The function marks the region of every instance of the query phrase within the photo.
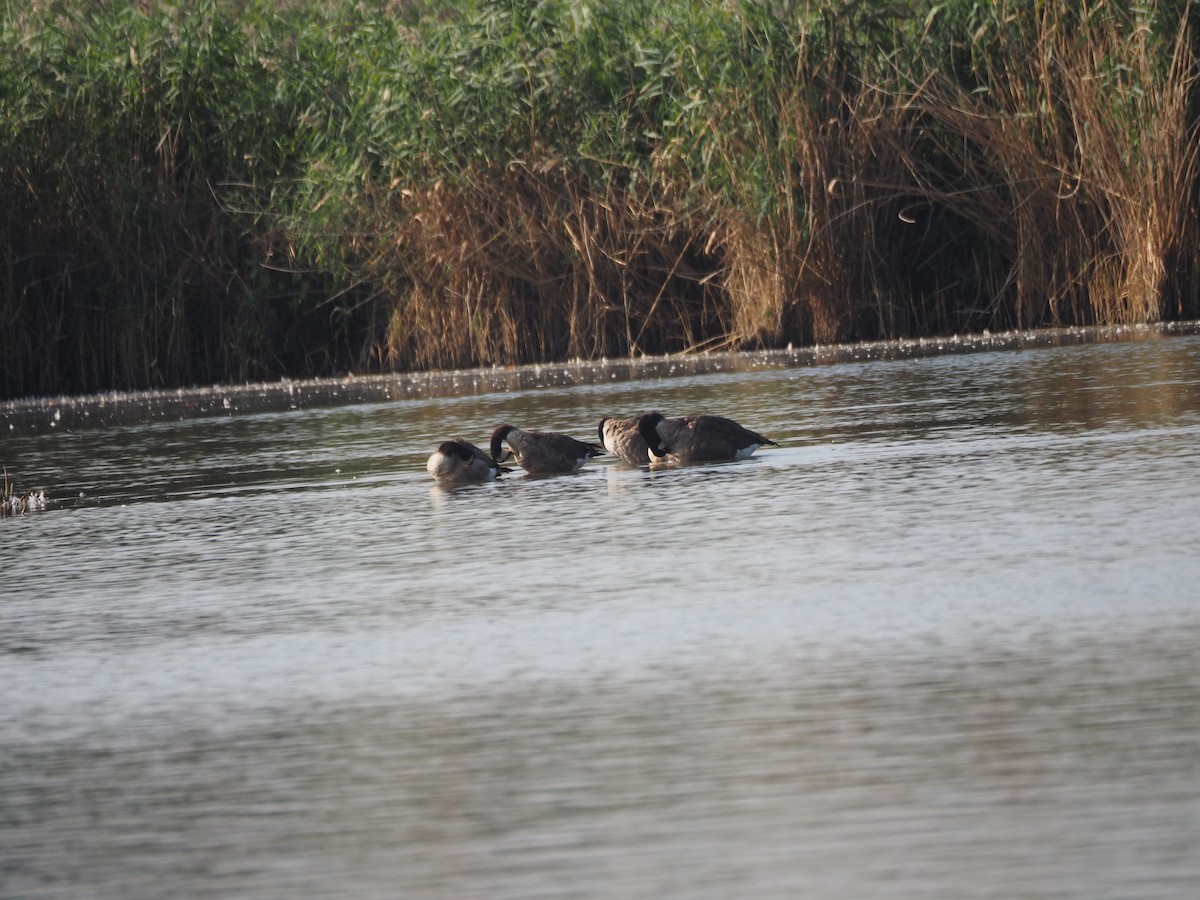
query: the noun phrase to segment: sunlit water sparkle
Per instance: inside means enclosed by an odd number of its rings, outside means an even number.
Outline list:
[[[0,521],[5,585],[0,613],[0,895],[11,897],[822,897],[1192,897],[1200,880],[1200,483],[1200,336],[807,365],[752,365],[563,382],[221,416],[13,429],[0,449],[10,474],[49,490],[51,510]],[[651,472],[600,459],[576,476],[524,478],[447,492],[432,485],[423,461],[440,440],[460,435],[481,444],[499,421],[593,438],[600,417],[648,409],[729,414],[780,442],[748,461]]]

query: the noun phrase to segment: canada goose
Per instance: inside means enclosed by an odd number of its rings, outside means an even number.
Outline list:
[[[648,443],[639,431],[639,416],[623,418],[604,418],[599,422],[598,432],[601,443],[607,451],[634,465],[646,465],[650,460]]]
[[[666,418],[655,412],[640,416],[637,429],[649,448],[651,463],[694,462],[744,459],[749,457],[760,447],[766,445],[777,446],[775,442],[745,428],[733,420],[717,416],[704,415],[675,418]]]
[[[492,436],[490,449],[493,459],[502,459],[502,442],[506,442],[514,455],[516,463],[529,474],[567,473],[577,471],[591,458],[605,453],[603,448],[595,444],[582,442],[563,434],[548,432],[524,431],[508,424],[497,426]]]
[[[442,442],[427,462],[427,471],[440,483],[450,485],[477,483],[496,479],[501,474],[512,470],[501,466],[498,461],[484,453],[480,448],[462,439]]]

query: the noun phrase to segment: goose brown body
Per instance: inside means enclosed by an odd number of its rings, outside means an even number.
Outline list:
[[[440,484],[453,485],[479,483],[496,479],[501,474],[512,470],[504,467],[478,447],[462,439],[442,442],[427,461],[427,470]]]
[[[730,419],[718,416],[706,415],[667,418],[658,413],[648,413],[638,419],[638,431],[648,445],[651,464],[678,463],[731,460],[748,458],[760,447],[776,443]]]
[[[634,465],[646,465],[650,460],[650,451],[646,440],[639,431],[640,416],[634,416],[623,418],[607,417],[601,420],[598,429],[598,433],[601,443],[607,451]]]
[[[490,449],[493,459],[502,459],[503,444],[507,443],[517,464],[529,474],[544,474],[567,473],[577,471],[592,458],[604,454],[604,449],[598,445],[581,441],[564,434],[549,432],[524,431],[507,423],[496,428],[492,436]]]

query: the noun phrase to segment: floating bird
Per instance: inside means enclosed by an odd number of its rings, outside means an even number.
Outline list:
[[[775,442],[747,429],[731,419],[707,415],[667,418],[654,411],[641,416],[638,421],[639,434],[647,443],[652,464],[748,459],[761,445],[778,446]]]
[[[567,435],[550,432],[523,431],[509,424],[504,424],[496,428],[492,436],[490,449],[493,459],[502,459],[502,442],[507,442],[519,466],[530,474],[567,473],[577,471],[591,458],[604,454],[604,449],[596,444],[581,442]]]
[[[47,502],[44,488],[37,491],[29,491],[20,495],[13,493],[4,493],[0,498],[0,516],[22,515],[31,511],[47,509]]]
[[[495,459],[476,446],[460,438],[442,443],[427,461],[427,471],[440,483],[447,485],[456,485],[476,483],[494,480],[500,475],[512,470],[503,466]]]
[[[639,431],[639,416],[623,418],[604,417],[599,423],[598,432],[601,443],[607,451],[634,465],[646,465],[650,460],[649,446]]]

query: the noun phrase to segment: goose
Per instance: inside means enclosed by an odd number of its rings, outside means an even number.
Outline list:
[[[497,460],[489,456],[476,446],[460,438],[443,442],[429,458],[427,462],[427,470],[438,482],[448,485],[470,484],[494,480],[511,469],[501,466]]]
[[[646,440],[639,431],[639,416],[623,418],[604,417],[599,423],[598,432],[601,443],[607,451],[634,465],[646,465],[650,458],[650,452]]]
[[[706,415],[666,418],[659,413],[653,412],[641,416],[638,421],[638,431],[648,445],[651,464],[696,462],[746,459],[763,445],[778,446],[774,442],[728,418]]]
[[[590,459],[604,453],[604,449],[596,444],[582,442],[564,434],[549,432],[524,431],[508,423],[497,427],[492,435],[490,448],[493,459],[502,459],[502,442],[507,442],[519,466],[530,474],[567,473],[577,471]]]

